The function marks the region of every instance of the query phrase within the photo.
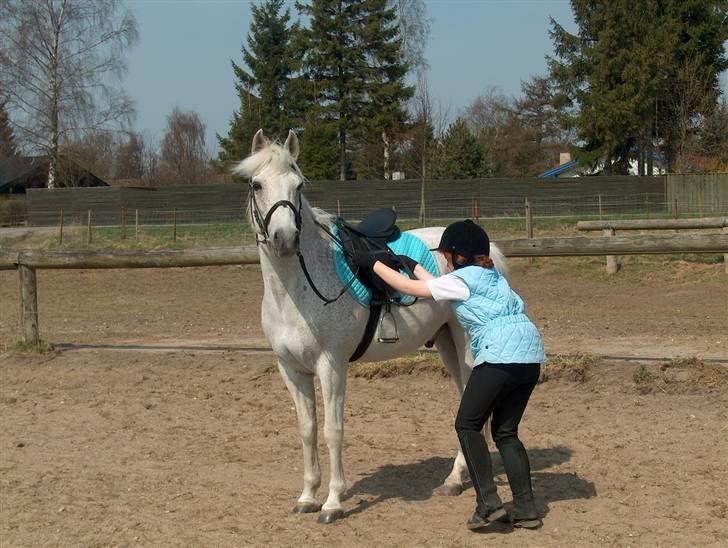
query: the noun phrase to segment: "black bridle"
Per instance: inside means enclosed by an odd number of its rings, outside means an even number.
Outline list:
[[[296,229],[300,232],[302,224],[302,218],[301,214],[302,208],[301,190],[298,190],[298,208],[291,201],[285,200],[281,200],[277,202],[270,208],[264,217],[255,198],[255,191],[254,184],[250,182],[249,187],[250,205],[253,216],[260,232],[256,231],[256,244],[268,243],[269,239],[268,228],[272,215],[278,207],[289,207],[293,212],[295,221]],[[296,248],[298,252],[298,244]]]
[[[251,180],[249,184],[250,207],[255,222],[258,226],[259,231],[256,231],[256,245],[269,243],[270,237],[269,238],[268,228],[272,215],[278,207],[287,207],[291,209],[294,215],[296,228],[300,236],[302,225],[302,193],[300,189],[298,191],[298,208],[290,200],[280,200],[273,204],[265,216],[260,209],[255,198],[255,191],[254,184]],[[329,299],[322,295],[314,283],[307,269],[304,258],[299,246],[300,238],[296,238],[296,253],[305,276],[315,294],[327,305],[338,300],[356,280],[358,272],[354,272],[351,278],[335,298]],[[313,219],[313,222],[326,232],[341,248],[344,253],[347,253],[341,241],[324,225]]]

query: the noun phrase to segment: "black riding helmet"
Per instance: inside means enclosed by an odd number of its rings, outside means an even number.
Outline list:
[[[474,256],[481,255],[489,255],[490,251],[489,237],[483,228],[469,219],[462,221],[458,221],[449,225],[443,233],[439,245],[435,250],[443,252],[445,251],[464,256],[468,260],[463,264],[456,264],[454,261],[454,266],[457,268],[471,264]]]

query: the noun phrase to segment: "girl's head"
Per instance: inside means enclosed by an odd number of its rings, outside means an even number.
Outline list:
[[[448,260],[448,264],[451,269],[456,269],[471,265],[476,265],[488,268],[493,267],[493,261],[489,258],[490,247],[488,235],[481,227],[470,220],[454,222],[446,228],[442,235],[440,243],[436,249],[444,254]]]

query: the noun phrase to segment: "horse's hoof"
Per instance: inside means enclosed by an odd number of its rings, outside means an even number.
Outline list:
[[[291,512],[299,514],[319,512],[321,509],[321,504],[314,502],[298,502]]]
[[[322,511],[318,519],[318,523],[323,524],[329,524],[343,517],[345,513],[340,509],[336,509],[338,510]]]
[[[463,486],[459,484],[449,483],[451,484],[444,484],[436,488],[433,492],[435,495],[442,496],[459,496],[463,491]]]

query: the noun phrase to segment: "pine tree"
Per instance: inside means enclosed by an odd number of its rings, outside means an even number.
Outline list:
[[[359,39],[365,47],[368,74],[364,82],[364,89],[369,100],[360,116],[366,123],[363,128],[362,141],[370,146],[376,143],[374,150],[382,152],[376,155],[382,160],[375,162],[376,169],[374,173],[380,177],[383,173],[385,180],[390,178],[390,156],[404,130],[408,117],[403,104],[414,95],[414,87],[406,86],[404,81],[408,68],[402,60],[400,29],[398,25],[396,9],[388,6],[388,0],[364,0],[359,4],[363,14],[363,24],[360,29]]]
[[[399,31],[394,8],[389,8],[385,0],[340,0],[335,3],[328,0],[312,0],[307,4],[295,3],[301,13],[309,17],[310,25],[303,33],[305,73],[310,83],[309,90],[312,102],[319,107],[320,123],[336,128],[337,135],[339,179],[343,180],[352,176],[351,153],[359,148],[370,150],[372,142],[391,142],[405,118],[403,102],[411,96],[412,90],[403,84],[406,67],[401,61]],[[384,171],[384,146],[379,145],[381,151],[381,168],[376,170],[380,176]],[[368,158],[358,166],[373,165]],[[370,174],[366,173],[357,173],[358,177]]]
[[[669,151],[675,147],[668,128],[675,122],[675,110],[668,108],[683,85],[678,70],[687,61],[701,66],[707,82],[705,93],[716,90],[716,74],[728,66],[722,45],[728,36],[725,23],[727,0],[642,0],[637,8],[632,0],[613,0],[609,2],[595,2],[591,0],[572,0],[571,4],[578,30],[577,34],[571,34],[553,19],[551,34],[556,54],[549,58],[550,73],[559,88],[553,103],[567,114],[565,119],[566,126],[574,129],[581,144],[576,156],[585,163],[597,164],[604,161],[604,172],[626,172],[633,150],[649,147],[660,138],[666,139],[665,149]],[[689,117],[697,114],[694,108]]]
[[[459,118],[450,125],[444,136],[435,156],[435,163],[433,173],[433,179],[470,179],[490,176],[492,172],[486,153],[468,127],[466,122],[463,118]]]
[[[251,6],[252,20],[247,39],[247,48],[243,45],[242,54],[245,67],[232,62],[233,70],[237,79],[236,87],[240,100],[239,110],[233,115],[227,137],[217,136],[221,149],[217,161],[224,163],[241,159],[249,153],[252,138],[258,129],[264,128],[267,136],[285,138],[289,129],[296,127],[300,122],[295,121],[300,102],[294,99],[291,85],[297,64],[292,48],[292,39],[297,30],[297,24],[289,25],[290,9],[281,12],[285,0],[266,0],[260,4]]]
[[[17,154],[17,150],[14,133],[12,128],[10,122],[4,103],[0,103],[0,158],[16,156]]]

